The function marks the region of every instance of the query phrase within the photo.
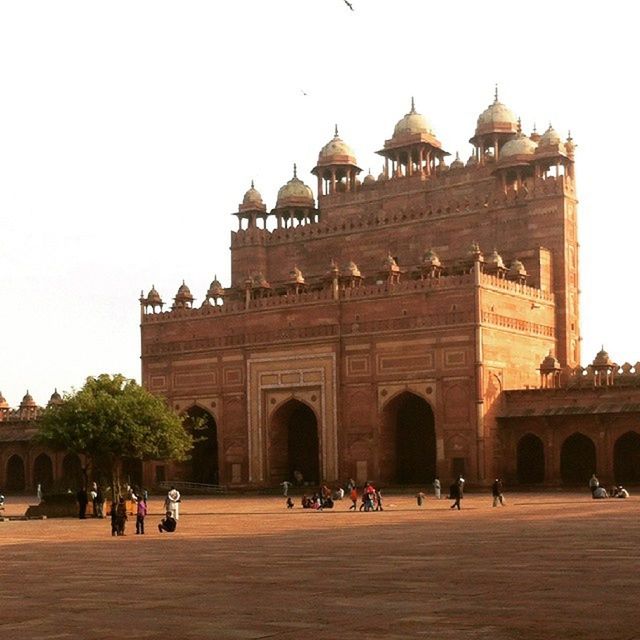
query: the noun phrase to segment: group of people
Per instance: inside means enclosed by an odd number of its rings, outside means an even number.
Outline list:
[[[588,484],[593,499],[618,498],[626,499],[630,497],[628,490],[621,485],[614,485],[609,492],[601,485],[595,473],[591,477]]]

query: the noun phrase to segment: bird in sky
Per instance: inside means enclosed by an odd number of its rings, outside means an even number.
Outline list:
[[[303,96],[308,96],[309,94],[302,89],[300,89],[300,93],[301,92]]]
[[[355,11],[354,7],[353,6],[349,0],[343,0],[346,5],[348,6],[351,11]]]

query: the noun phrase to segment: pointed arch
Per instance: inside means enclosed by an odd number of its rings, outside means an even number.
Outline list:
[[[51,491],[53,483],[53,465],[50,456],[43,452],[36,457],[33,464],[33,486],[36,487],[39,483],[43,492]]]
[[[614,474],[615,482],[627,484],[636,483],[640,483],[640,434],[634,431],[628,431],[617,439],[614,445]]]
[[[268,434],[268,467],[271,484],[278,484],[284,480],[299,481],[301,476],[303,482],[316,485],[321,481],[320,448],[318,421],[316,414],[312,407],[303,401],[291,396],[279,404],[271,415]]]
[[[84,482],[82,464],[78,455],[74,453],[67,453],[64,457],[62,463],[62,481],[65,489],[70,489],[75,490],[82,486]]]
[[[593,473],[596,473],[596,450],[595,445],[589,437],[579,432],[576,432],[565,439],[561,448],[561,478],[564,484],[586,484]]]
[[[545,464],[544,445],[542,440],[536,435],[532,433],[528,433],[519,440],[517,446],[517,479],[519,484],[535,484],[544,482],[545,474]]]
[[[436,475],[436,443],[434,414],[430,404],[421,396],[410,391],[405,391],[393,396],[383,407],[379,452],[379,473],[381,481],[400,484],[418,484],[431,483]]]
[[[217,424],[214,416],[209,410],[204,408],[199,403],[194,403],[184,413],[184,426],[194,437],[195,442],[191,454],[191,458],[182,468],[184,479],[191,482],[216,485],[220,483],[219,446],[219,437]],[[198,428],[193,427],[197,422],[202,425]]]
[[[13,454],[8,460],[6,470],[6,488],[10,491],[23,491],[26,489],[25,466],[23,458],[17,454]]]

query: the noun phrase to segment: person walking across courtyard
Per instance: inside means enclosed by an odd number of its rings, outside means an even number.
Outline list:
[[[493,507],[498,506],[498,503],[505,507],[505,503],[503,493],[503,484],[501,479],[496,478],[492,485]]]
[[[422,507],[426,496],[423,492],[420,492],[416,494],[417,507]]]
[[[280,484],[283,488],[283,495],[284,497],[288,497],[288,492],[290,488],[293,484],[287,480],[285,480]]]
[[[455,501],[450,508],[453,509],[457,508],[459,511],[461,508],[460,502],[463,496],[463,487],[458,478],[450,487],[450,493],[449,497]]]
[[[79,488],[77,492],[76,497],[78,505],[79,515],[79,519],[86,519],[86,511],[88,502],[88,498],[86,490],[84,486]]]

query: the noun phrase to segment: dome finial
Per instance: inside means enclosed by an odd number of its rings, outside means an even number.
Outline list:
[[[334,135],[335,138],[338,138],[339,136],[338,130],[338,126],[336,122],[335,126]]]
[[[521,119],[522,118],[518,117],[517,124],[517,130],[518,134],[521,134],[522,132],[522,126]]]
[[[569,129],[568,132],[567,141],[572,141],[571,131]]]
[[[298,164],[294,163],[293,168],[293,178],[297,178],[297,165]]]
[[[411,108],[410,113],[416,113],[415,108],[415,101],[413,95],[411,98]]]
[[[537,133],[537,126],[535,122],[534,121],[533,129],[533,133]]]
[[[495,84],[494,99],[494,103],[498,103],[499,99],[498,92],[498,83]]]

